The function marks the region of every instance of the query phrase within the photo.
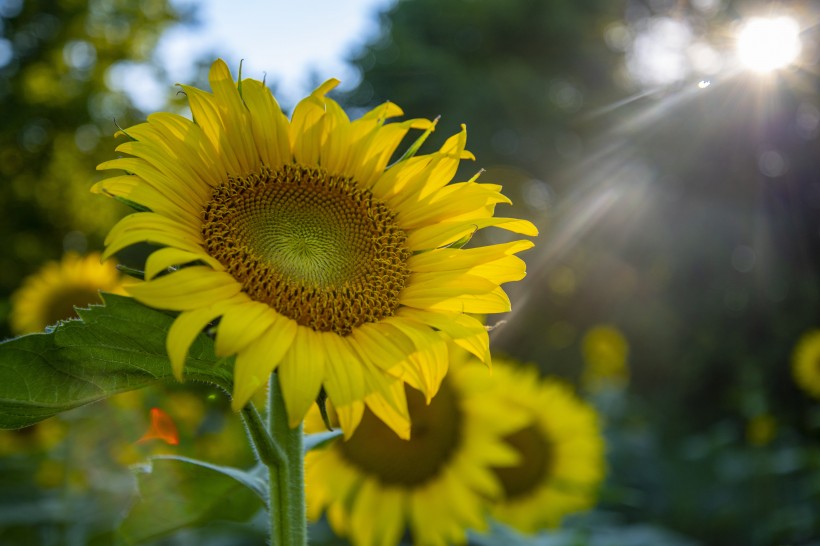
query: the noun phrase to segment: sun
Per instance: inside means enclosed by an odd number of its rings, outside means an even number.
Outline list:
[[[782,16],[774,18],[752,18],[744,24],[738,36],[737,43],[738,55],[742,64],[755,72],[765,73],[786,67],[794,61],[800,53],[801,47],[799,36],[800,30],[796,21],[789,17]]]

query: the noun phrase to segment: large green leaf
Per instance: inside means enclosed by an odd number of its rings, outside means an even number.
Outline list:
[[[55,414],[123,392],[140,388],[173,377],[165,346],[167,332],[174,318],[162,312],[148,308],[129,298],[105,293],[105,305],[79,310],[80,319],[64,322],[48,333],[28,335],[0,343],[0,428],[19,428],[31,425]],[[216,358],[212,340],[201,333],[192,344],[186,364],[186,378],[212,383],[230,392],[232,376],[229,360]]]
[[[266,494],[265,480],[235,468],[223,467],[181,457],[155,457],[145,466],[140,468],[137,475],[139,484],[140,496],[119,528],[119,537],[127,544],[137,544],[164,536],[184,528],[201,526],[216,520],[247,521],[265,505],[262,499]]]

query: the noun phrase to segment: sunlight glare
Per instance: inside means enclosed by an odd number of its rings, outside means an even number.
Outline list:
[[[752,18],[743,27],[738,37],[737,45],[739,58],[743,64],[750,69],[760,73],[770,72],[786,66],[795,60],[800,51],[799,28],[795,20],[788,17],[776,18]]]

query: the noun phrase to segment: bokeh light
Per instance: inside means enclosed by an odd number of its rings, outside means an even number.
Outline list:
[[[774,18],[752,18],[743,26],[738,36],[737,47],[739,58],[743,65],[754,71],[764,73],[786,67],[796,59],[801,49],[798,23],[793,19],[785,16]]]

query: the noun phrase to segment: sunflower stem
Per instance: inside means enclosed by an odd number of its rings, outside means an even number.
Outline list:
[[[261,463],[269,467],[283,465],[285,461],[285,456],[280,446],[276,444],[268,431],[267,426],[254,405],[250,402],[242,409],[241,413],[248,433],[251,438],[253,447],[257,458]]]
[[[268,398],[268,430],[273,441],[283,456],[281,464],[268,465],[270,494],[269,507],[271,546],[307,546],[306,512],[304,486],[303,431],[301,423],[297,428],[290,429],[277,374],[271,374]]]

